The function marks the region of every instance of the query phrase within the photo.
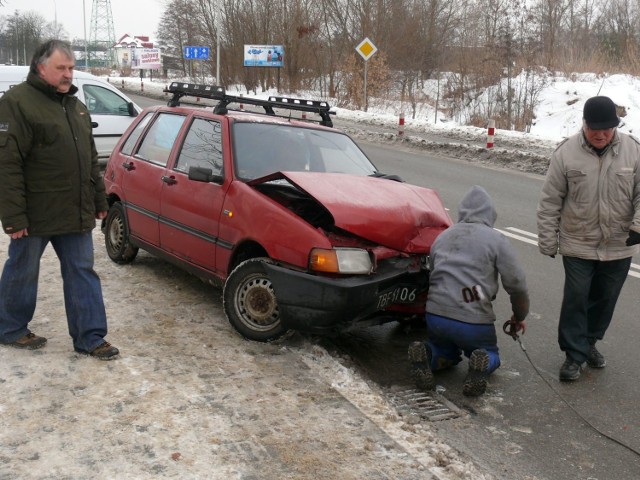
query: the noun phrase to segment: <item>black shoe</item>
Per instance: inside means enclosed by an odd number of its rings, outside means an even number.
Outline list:
[[[408,349],[408,357],[411,365],[410,370],[411,376],[419,390],[433,390],[435,387],[435,380],[430,366],[432,357],[431,349],[423,342],[413,342]]]
[[[565,361],[560,369],[559,376],[560,381],[572,381],[576,380],[580,377],[581,369],[581,364],[572,359],[571,357],[567,356]]]
[[[489,375],[488,371],[489,365],[489,356],[486,350],[482,349],[473,350],[469,359],[469,370],[463,384],[463,394],[466,396],[479,396],[485,393]]]
[[[97,347],[90,352],[78,349],[75,349],[76,352],[83,354],[88,355],[101,360],[113,360],[119,355],[119,351],[116,347],[105,341]]]
[[[593,344],[589,352],[587,360],[587,364],[592,368],[604,368],[606,365],[606,360]]]
[[[18,348],[32,350],[38,349],[42,347],[47,343],[47,339],[43,337],[38,336],[33,333],[29,333],[15,341],[7,344],[8,345]]]

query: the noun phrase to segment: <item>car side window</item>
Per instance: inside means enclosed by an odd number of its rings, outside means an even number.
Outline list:
[[[128,156],[132,155],[134,148],[143,131],[146,127],[153,115],[151,112],[146,114],[144,118],[141,119],[136,126],[122,146],[121,153]]]
[[[174,169],[188,174],[189,168],[194,166],[211,169],[213,175],[221,175],[223,168],[222,137],[222,125],[217,121],[199,118],[195,118],[192,123],[186,136]]]
[[[186,116],[166,113],[160,113],[147,131],[137,151],[136,156],[162,166],[166,166],[176,138],[185,120]]]
[[[129,109],[127,100],[110,90],[106,88],[94,85],[84,85],[83,90],[87,108],[91,114],[112,115],[129,116]]]

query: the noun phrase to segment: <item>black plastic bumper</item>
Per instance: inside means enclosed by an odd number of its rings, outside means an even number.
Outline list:
[[[428,285],[428,273],[424,271],[409,271],[410,259],[400,259],[395,262],[390,262],[373,275],[338,278],[313,275],[270,264],[264,265],[272,282],[278,303],[281,321],[288,328],[313,333],[326,333],[340,330],[371,318],[380,318],[381,323],[386,315],[389,319],[403,317],[401,313],[386,310],[403,300],[408,303],[407,298],[396,298],[396,302],[388,304],[389,299],[393,292],[402,291],[412,292],[415,297],[415,303],[423,307]]]

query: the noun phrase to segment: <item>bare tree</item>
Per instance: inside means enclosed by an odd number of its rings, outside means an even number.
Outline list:
[[[220,60],[222,85],[243,84],[247,92],[275,88],[293,93],[306,89],[320,92],[321,97],[337,97],[342,105],[361,104],[359,85],[363,78],[363,62],[354,52],[355,46],[367,36],[380,51],[368,66],[378,63],[377,80],[386,99],[395,96],[416,115],[418,105],[426,102],[443,109],[458,121],[481,125],[489,118],[496,118],[502,128],[526,129],[531,125],[539,91],[550,71],[625,71],[630,73],[640,70],[640,36],[640,0],[494,0],[169,0],[158,30],[165,65],[191,76],[196,64],[202,73],[213,75],[216,61]],[[35,23],[20,15],[0,18],[0,56],[7,61],[25,61],[31,38],[65,33],[51,31],[51,25]],[[243,62],[245,45],[284,45],[285,55],[283,68],[245,67]],[[206,62],[184,60],[184,46],[208,46],[212,53]],[[438,85],[434,98],[428,97],[426,87],[430,79],[437,79]],[[214,53],[220,45],[220,59]]]
[[[0,34],[3,47],[0,50],[0,62],[21,65],[28,65],[35,49],[41,44],[44,39],[48,38],[47,21],[42,15],[34,11],[30,11],[23,14],[17,11],[13,15],[3,18],[2,29]]]
[[[200,46],[204,40],[204,29],[201,22],[202,18],[195,4],[188,0],[172,0],[163,14],[158,29],[159,45],[164,51],[163,55],[165,64],[169,63],[173,69],[179,69],[184,76],[193,75],[193,61],[184,59],[184,46]]]

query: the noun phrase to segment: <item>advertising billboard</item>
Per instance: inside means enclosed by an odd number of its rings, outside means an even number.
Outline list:
[[[284,59],[284,49],[282,45],[244,45],[244,67],[283,67]]]
[[[154,70],[162,68],[161,53],[160,49],[156,48],[134,48],[130,50],[131,52],[131,69],[150,69]]]

